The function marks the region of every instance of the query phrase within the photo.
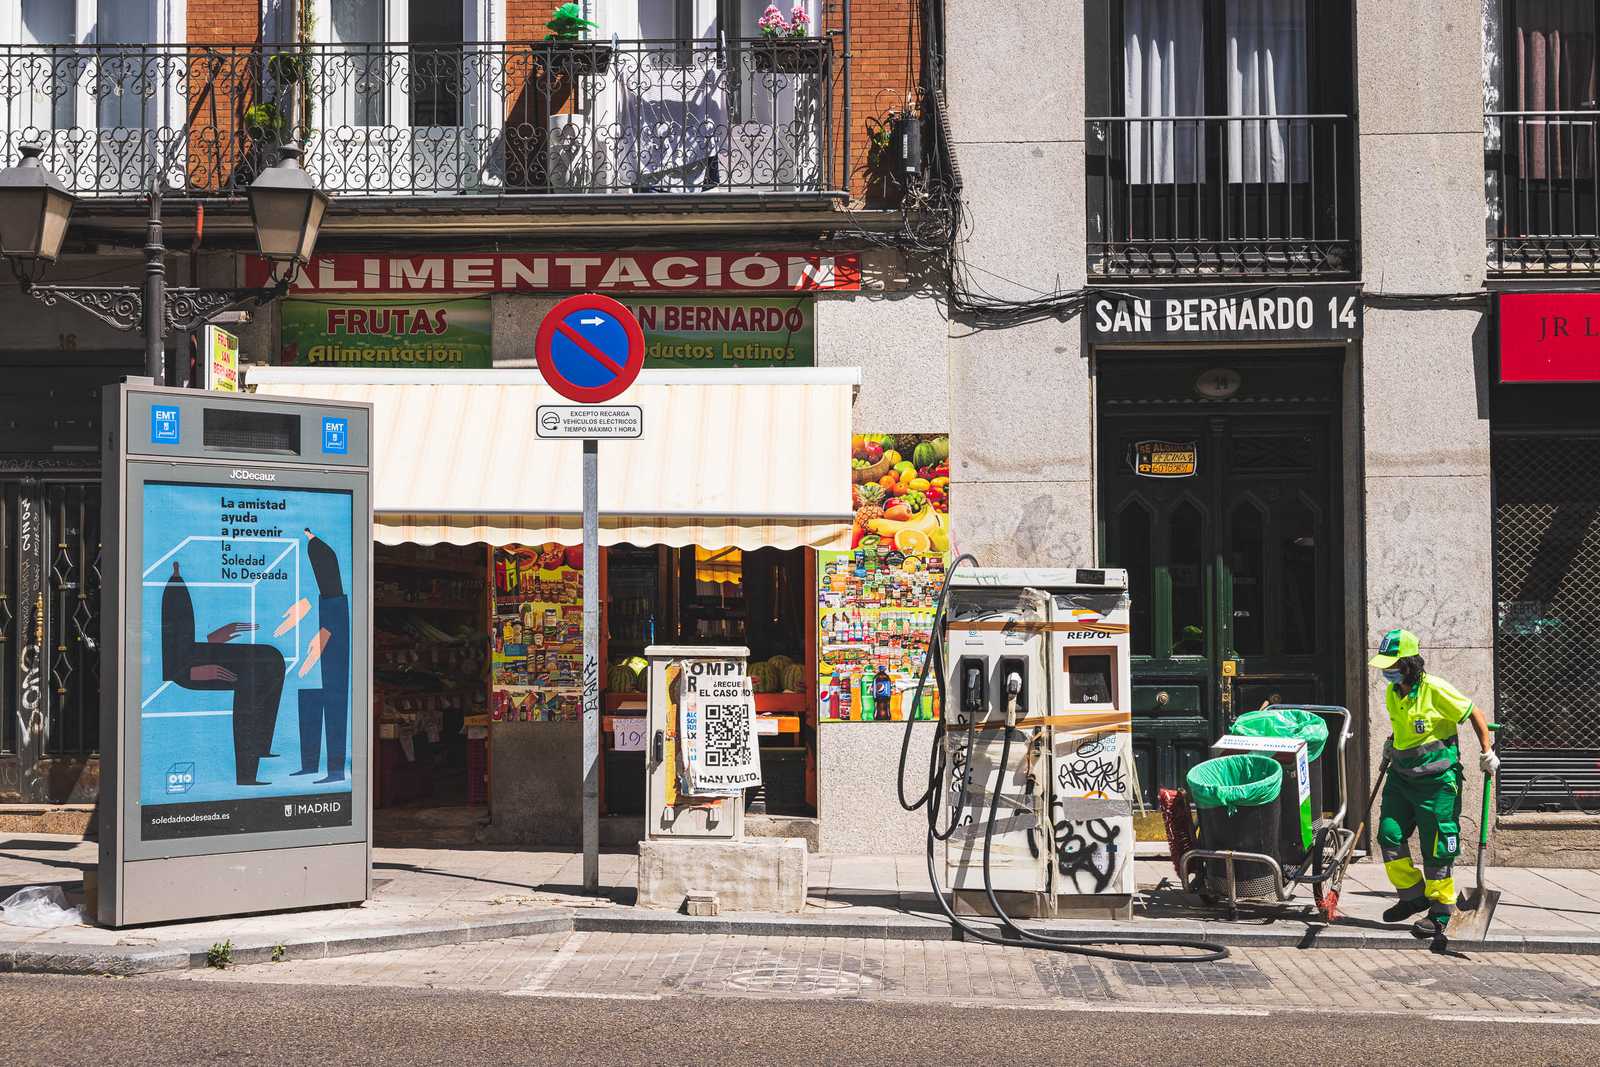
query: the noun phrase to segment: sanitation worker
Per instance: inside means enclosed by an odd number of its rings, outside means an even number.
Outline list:
[[[1385,701],[1393,733],[1383,756],[1390,769],[1382,797],[1378,840],[1386,872],[1400,899],[1383,913],[1384,922],[1397,923],[1426,911],[1411,929],[1416,938],[1443,941],[1456,895],[1452,866],[1459,852],[1463,775],[1457,735],[1461,722],[1470,721],[1481,746],[1478,766],[1488,776],[1500,766],[1486,719],[1472,700],[1446,681],[1425,672],[1417,636],[1404,629],[1389,630],[1369,666],[1381,670],[1386,681]],[[1420,872],[1411,857],[1409,839],[1417,831],[1423,863]]]

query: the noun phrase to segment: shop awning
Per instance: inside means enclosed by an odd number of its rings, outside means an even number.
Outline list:
[[[599,448],[601,543],[736,548],[848,548],[851,520],[850,433],[853,392],[861,380],[856,368],[741,370],[648,370],[614,403],[639,405],[644,411],[643,439],[603,442]],[[578,543],[581,539],[581,442],[540,440],[532,421],[538,405],[568,403],[547,386],[536,370],[427,371],[332,368],[251,367],[245,384],[261,394],[370,402],[374,407],[374,537],[383,544]]]

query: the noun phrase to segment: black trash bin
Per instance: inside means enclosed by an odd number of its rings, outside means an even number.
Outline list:
[[[1306,741],[1309,779],[1310,822],[1313,828],[1323,813],[1323,772],[1320,764],[1329,736],[1328,722],[1315,712],[1297,708],[1271,708],[1249,712],[1239,717],[1230,732],[1248,736],[1281,738]],[[1281,862],[1293,866],[1302,863],[1307,853],[1307,845],[1301,831],[1299,797],[1290,782],[1281,790],[1280,843],[1276,854]]]
[[[1274,855],[1281,825],[1279,798],[1283,781],[1283,768],[1273,757],[1253,753],[1226,756],[1201,762],[1188,772],[1186,783],[1199,815],[1199,848],[1213,851],[1237,851]],[[1257,861],[1235,860],[1233,897],[1237,898],[1273,896],[1276,884],[1270,865]],[[1223,861],[1209,860],[1205,864],[1205,881],[1210,892],[1223,898],[1229,895],[1228,867]]]

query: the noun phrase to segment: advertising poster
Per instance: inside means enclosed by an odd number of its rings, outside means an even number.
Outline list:
[[[814,299],[802,297],[685,297],[625,298],[621,301],[637,316],[646,339],[646,367],[809,367],[814,365]]]
[[[204,330],[204,363],[206,379],[205,387],[211,391],[239,392],[239,350],[237,337],[215,325],[207,325]]]
[[[949,438],[942,434],[866,434],[852,440],[852,499],[855,510],[851,551],[818,553],[819,721],[872,721],[938,717],[931,683],[918,705],[915,692],[950,551]]]
[[[493,678],[492,720],[499,721],[577,721],[581,716],[582,678],[582,547],[549,543],[542,546],[510,546],[495,549],[492,662]]]
[[[491,367],[492,317],[488,298],[448,299],[373,299],[352,302],[320,299],[286,299],[280,303],[280,362],[284,365],[427,369],[469,369]]]
[[[749,675],[737,673],[740,665],[728,661],[691,660],[683,677],[683,695],[679,707],[679,750],[683,762],[681,792],[695,796],[741,796],[745,789],[760,786],[759,744],[756,733],[753,689]]]
[[[284,490],[149,482],[143,505],[139,786],[144,840],[199,837],[348,825],[352,823],[350,731],[352,497],[348,491]]]

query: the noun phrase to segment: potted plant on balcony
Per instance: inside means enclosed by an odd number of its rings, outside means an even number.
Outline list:
[[[802,3],[796,3],[787,19],[775,5],[769,5],[758,21],[761,38],[753,47],[755,70],[763,72],[798,74],[813,74],[821,72],[827,51],[826,42],[810,36],[807,29],[811,21]]]
[[[582,17],[579,5],[570,1],[556,8],[546,26],[550,32],[546,35],[545,54],[548,76],[591,76],[607,73],[614,49],[611,44],[582,38],[582,30],[597,28],[595,23]]]

